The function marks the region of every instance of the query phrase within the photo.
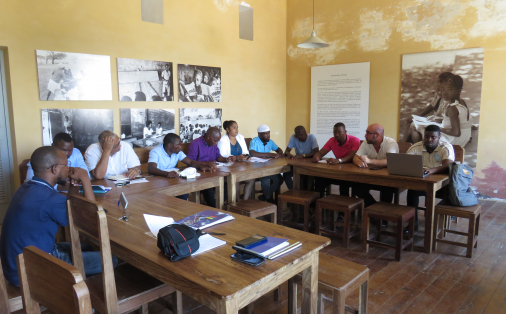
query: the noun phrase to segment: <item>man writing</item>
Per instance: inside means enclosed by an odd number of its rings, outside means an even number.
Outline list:
[[[388,153],[398,153],[399,151],[398,144],[394,139],[384,136],[384,128],[379,124],[372,124],[367,128],[365,136],[366,141],[363,142],[353,158],[353,163],[359,167],[375,169],[387,166],[386,155]],[[391,203],[395,189],[393,188],[368,184],[357,184],[356,187],[355,194],[360,198],[364,198],[365,208],[376,203],[376,201],[370,193],[370,189],[379,190],[380,192],[380,201],[382,202]]]
[[[294,129],[294,133],[291,137],[288,144],[284,154],[287,158],[292,159],[297,159],[312,158],[314,154],[318,152],[319,148],[316,138],[313,134],[307,134],[306,129],[302,126],[298,126]],[[285,173],[284,172],[283,177],[288,189],[293,189],[293,173],[292,171]],[[291,155],[291,150],[295,147],[295,155]]]
[[[444,141],[440,141],[441,135],[440,127],[436,125],[430,125],[425,129],[423,141],[414,144],[408,149],[407,154],[422,155],[424,171],[427,174],[431,174],[448,173],[450,164],[455,161],[455,153],[452,145]],[[426,196],[426,192],[422,191],[408,190],[407,197],[407,205],[415,208],[415,231],[418,231],[418,214],[419,196]],[[435,193],[437,197],[442,198],[440,194],[442,190],[440,190]]]
[[[71,263],[70,243],[55,243],[55,236],[60,225],[65,227],[68,223],[66,202],[68,198],[53,189],[54,184],[65,185],[68,179],[74,183],[69,189],[69,195],[78,194],[79,190],[76,183],[81,183],[83,187],[84,197],[90,200],[95,200],[90,180],[86,171],[80,168],[71,168],[67,166],[67,156],[60,150],[51,146],[36,148],[30,159],[34,174],[33,179],[23,184],[15,193],[8,208],[3,224],[0,241],[0,251],[4,273],[8,281],[14,285],[19,286],[19,281],[16,260],[18,255],[22,253],[23,248],[32,245],[64,261]],[[83,245],[83,255],[85,274],[87,276],[101,272],[101,260],[99,251],[93,252],[89,246]],[[118,260],[114,258],[114,265]]]
[[[346,163],[351,163],[356,153],[360,146],[360,141],[356,136],[348,135],[344,123],[335,123],[333,130],[334,137],[328,140],[327,142],[319,152],[315,153],[312,160],[316,163],[320,161],[331,150],[336,158],[331,158],[327,159],[327,164],[332,165],[336,165]],[[353,183],[346,181],[329,179],[325,178],[317,178],[316,183],[316,191],[319,192],[321,197],[323,196],[325,188],[330,184],[339,185],[340,191],[340,195],[349,196],[349,190]]]
[[[90,171],[91,175],[97,179],[102,179],[117,175],[123,175],[131,179],[132,179],[141,174],[140,161],[138,157],[131,146],[125,142],[121,142],[119,137],[111,131],[106,130],[100,133],[98,139],[100,143],[95,143],[89,146],[85,154],[86,163]]]

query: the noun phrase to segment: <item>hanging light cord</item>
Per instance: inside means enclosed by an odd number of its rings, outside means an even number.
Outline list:
[[[313,32],[314,30],[314,19],[315,21],[314,12],[314,0],[313,1]]]

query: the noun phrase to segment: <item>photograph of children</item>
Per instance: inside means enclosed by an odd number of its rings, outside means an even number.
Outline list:
[[[179,98],[179,102],[221,102],[221,68],[215,67],[198,66],[183,64],[178,64]]]
[[[481,94],[484,53],[484,48],[465,49],[409,54],[403,55],[400,115],[400,130],[399,141],[415,143],[422,140],[425,128],[432,123],[441,127],[441,140],[454,145],[461,145],[465,150],[465,163],[476,168],[478,142]]]
[[[172,62],[167,62],[147,60],[117,58],[118,75],[119,95],[120,101],[174,101],[173,84],[173,67]]]
[[[98,142],[98,136],[102,131],[107,130],[113,131],[113,109],[41,109],[42,125],[43,145],[48,146],[52,144],[52,139],[57,133],[64,132],[72,136],[74,141],[75,148],[79,149],[83,154],[90,144]]]
[[[120,108],[121,128],[121,140],[127,142],[131,143],[133,147],[146,147],[155,146],[162,143],[164,136],[168,133],[175,133],[175,109],[129,109]]]
[[[64,52],[40,50],[36,49],[40,100],[46,101],[51,100],[112,100],[111,71],[109,56]]]
[[[218,127],[221,133],[222,129],[222,109],[204,108],[180,108],[180,131],[179,133],[182,143],[189,143],[205,134],[209,127]]]

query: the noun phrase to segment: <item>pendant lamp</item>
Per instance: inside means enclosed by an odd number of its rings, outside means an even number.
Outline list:
[[[316,36],[316,34],[314,28],[314,0],[313,1],[313,29],[310,37],[306,39],[306,40],[297,45],[298,47],[303,48],[322,48],[327,47],[330,45],[325,42]]]

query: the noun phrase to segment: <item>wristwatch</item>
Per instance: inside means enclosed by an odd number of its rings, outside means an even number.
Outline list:
[[[338,159],[339,163],[342,163],[342,159]]]
[[[307,157],[305,156],[307,155],[303,154],[303,158]]]

